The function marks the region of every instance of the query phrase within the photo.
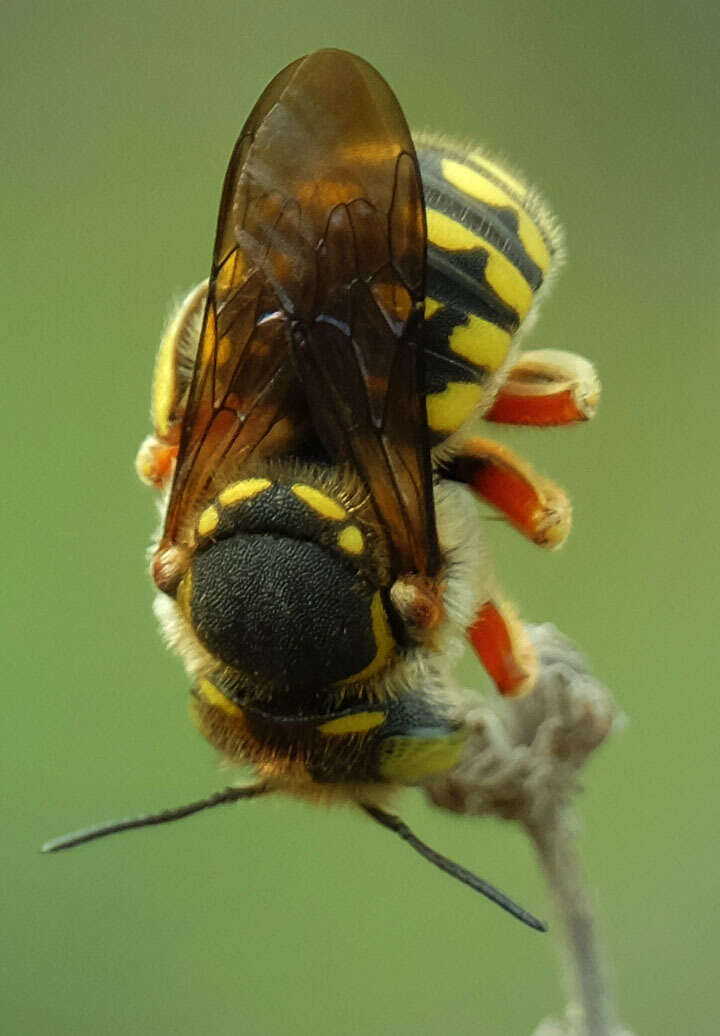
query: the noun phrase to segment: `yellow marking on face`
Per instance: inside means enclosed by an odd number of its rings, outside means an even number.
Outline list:
[[[473,383],[450,382],[442,392],[432,394],[427,396],[426,401],[428,424],[433,431],[450,433],[458,429],[473,412],[481,401],[484,394],[483,386]]]
[[[351,525],[343,529],[338,536],[338,546],[343,550],[354,555],[358,555],[362,553],[364,549],[364,538],[360,529],[355,525]]]
[[[385,722],[386,716],[384,712],[374,711],[376,712],[362,712],[336,718],[319,725],[318,730],[322,733],[328,735],[335,735],[361,733],[376,728]]]
[[[272,482],[266,478],[251,478],[240,481],[229,486],[222,491],[219,495],[219,502],[224,506],[229,506],[253,497],[257,495],[272,485]]]
[[[518,204],[515,199],[492,180],[478,172],[460,163],[447,159],[442,159],[442,173],[447,181],[468,196],[486,204],[498,208],[510,208],[516,215],[518,222],[518,235],[528,256],[545,274],[549,268],[551,261],[550,253],[539,229],[529,216]]]
[[[396,643],[392,634],[380,593],[378,590],[373,596],[370,608],[371,618],[374,638],[377,650],[375,656],[365,668],[339,683],[343,684],[359,682],[369,679],[385,668],[390,657],[396,648]]]
[[[488,158],[480,152],[470,153],[469,158],[476,164],[489,172],[505,186],[509,191],[513,192],[519,201],[524,200],[528,192],[527,186],[521,181],[512,175],[498,163]]]
[[[394,736],[384,741],[381,748],[379,770],[380,776],[388,780],[403,782],[418,780],[447,772],[458,762],[463,752],[467,736],[462,730],[455,733],[431,737]]]
[[[511,334],[491,322],[469,313],[467,323],[453,328],[449,338],[449,346],[452,352],[468,360],[476,366],[484,367],[493,372],[501,367],[507,356],[511,342]]]
[[[228,698],[213,684],[205,678],[200,678],[198,690],[205,702],[224,711],[227,715],[238,718],[244,718],[244,713],[242,709]]]
[[[443,308],[444,303],[431,297],[426,297],[425,304],[425,319],[428,320],[437,312]]]
[[[203,511],[198,522],[197,530],[200,536],[210,536],[216,529],[219,523],[219,515],[217,510],[214,506],[210,506]]]
[[[291,488],[293,494],[301,500],[309,507],[323,517],[336,521],[342,521],[348,517],[346,510],[335,500],[325,493],[313,487],[296,482]]]
[[[484,251],[488,256],[485,271],[485,277],[489,285],[504,304],[515,310],[520,320],[525,317],[532,303],[533,295],[531,287],[517,268],[498,249],[466,227],[444,214],[428,208],[427,216],[428,239],[436,246],[449,251]]]

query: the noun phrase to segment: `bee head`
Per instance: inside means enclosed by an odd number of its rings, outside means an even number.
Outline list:
[[[240,687],[250,696],[306,694],[320,688],[369,680],[389,666],[399,646],[391,624],[392,609],[382,581],[383,551],[376,531],[348,510],[335,493],[309,479],[253,477],[228,485],[200,515],[197,525],[197,546],[191,563],[177,590],[177,602],[203,646],[239,678]]]

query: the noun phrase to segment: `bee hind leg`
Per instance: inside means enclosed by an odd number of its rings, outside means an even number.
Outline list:
[[[593,365],[586,359],[573,353],[557,350],[526,351],[510,370],[490,409],[484,416],[486,420],[514,425],[549,426],[565,425],[592,418],[596,412],[600,394],[600,383]]]
[[[540,475],[518,455],[506,447],[485,438],[472,438],[463,444],[459,453],[443,467],[443,476],[451,480],[465,483],[480,497],[502,513],[515,528],[537,545],[552,549],[561,546],[569,534],[572,516],[571,504],[565,491],[551,480]]]

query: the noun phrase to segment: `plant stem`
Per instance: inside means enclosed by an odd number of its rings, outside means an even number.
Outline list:
[[[571,807],[561,805],[544,817],[541,824],[525,824],[537,852],[555,901],[555,908],[563,929],[563,969],[568,1004],[579,1007],[582,1036],[615,1036],[624,1031],[618,1025],[608,966],[601,949],[585,875],[578,852],[575,819]]]

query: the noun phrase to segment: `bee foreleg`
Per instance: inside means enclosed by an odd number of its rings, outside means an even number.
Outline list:
[[[537,655],[521,623],[508,603],[501,600],[495,595],[494,599],[487,600],[480,606],[474,621],[467,631],[468,638],[487,672],[503,696],[520,696],[532,690],[536,680],[538,669]]]
[[[152,434],[143,440],[138,451],[135,462],[136,471],[141,481],[157,489],[163,489],[168,486],[173,476],[178,450],[178,445],[164,442]]]

